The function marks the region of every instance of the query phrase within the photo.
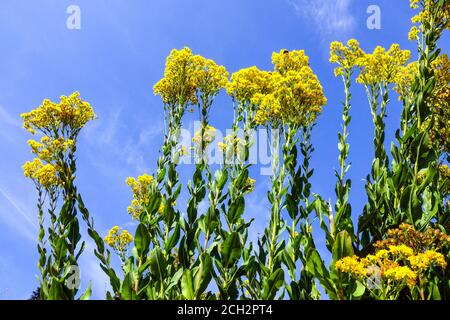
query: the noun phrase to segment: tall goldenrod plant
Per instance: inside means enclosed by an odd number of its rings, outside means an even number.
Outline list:
[[[78,259],[85,247],[84,241],[79,245],[81,237],[76,205],[77,199],[77,190],[74,182],[76,175],[76,143],[80,132],[84,125],[95,118],[94,111],[88,102],[82,100],[78,91],[68,96],[62,96],[60,102],[53,102],[47,99],[37,108],[28,113],[22,114],[25,129],[32,133],[42,135],[40,141],[32,140],[27,141],[36,157],[23,166],[25,176],[34,181],[38,194],[38,211],[39,223],[38,250],[40,256],[38,266],[40,273],[40,298],[53,300],[58,299],[76,299],[80,281],[79,276]],[[90,294],[90,286],[80,298],[88,298]]]

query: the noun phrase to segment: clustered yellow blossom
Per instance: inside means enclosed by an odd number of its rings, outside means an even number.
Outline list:
[[[266,94],[257,94],[252,98],[252,102],[259,106],[255,118],[257,124],[265,124],[269,123],[274,124],[282,123],[300,126],[306,126],[315,121],[316,117],[322,110],[322,106],[326,104],[326,99],[323,93],[322,87],[317,77],[313,72],[309,65],[308,59],[303,50],[299,50],[289,51],[284,49],[277,53],[273,53],[272,58],[272,62],[274,65],[274,71],[271,75],[271,91]]]
[[[246,192],[250,193],[254,190],[255,184],[256,181],[253,179],[249,177],[248,177],[246,181],[245,190]]]
[[[196,85],[200,95],[202,98],[211,97],[218,93],[220,89],[225,88],[228,82],[228,73],[224,66],[220,66],[216,64],[213,60],[205,58],[199,55],[193,56],[194,63],[197,67],[195,78],[196,78]]]
[[[199,128],[195,133],[193,139],[192,137],[192,141],[198,148],[203,147],[203,149],[207,147],[208,145],[214,141],[216,129],[210,125],[206,125],[203,129]],[[202,138],[202,134],[203,132],[203,136]]]
[[[227,93],[240,103],[244,104],[246,103],[250,103],[251,99],[257,94],[266,94],[270,92],[271,84],[270,80],[271,76],[270,72],[260,70],[254,66],[253,67],[245,68],[238,71],[232,74],[231,81],[227,84],[226,89]]]
[[[437,266],[443,269],[445,269],[447,265],[445,258],[441,253],[431,250],[427,250],[426,252],[411,256],[408,259],[412,269],[416,270],[419,272],[423,272],[434,266]]]
[[[132,236],[127,230],[122,230],[120,233],[120,229],[118,226],[114,226],[108,233],[104,240],[107,244],[120,254],[124,253],[124,252],[129,244],[133,241],[133,237]]]
[[[417,278],[417,274],[407,266],[398,266],[385,270],[384,275],[383,273],[384,278],[390,279],[401,283],[403,282],[410,286],[414,286],[416,283]]]
[[[360,65],[360,60],[365,54],[363,50],[361,49],[358,41],[354,39],[350,39],[347,43],[347,45],[337,41],[331,43],[330,48],[330,63],[337,63],[339,66],[334,69],[335,76],[343,75],[346,73],[351,73],[354,67]]]
[[[126,180],[126,184],[132,189],[133,197],[131,204],[127,209],[128,213],[132,215],[133,219],[138,219],[144,210],[144,206],[148,205],[150,200],[150,195],[152,188],[154,184],[154,180],[153,176],[147,174],[143,174],[136,179],[132,177],[128,177]]]
[[[218,91],[226,86],[228,79],[228,73],[224,67],[216,64],[213,60],[207,59],[199,55],[193,55],[191,48],[186,47],[180,50],[173,49],[167,58],[164,73],[164,77],[156,83],[153,89],[155,94],[161,96],[163,102],[171,106],[179,105],[184,106],[191,104],[197,104],[199,95],[203,99],[211,99],[212,96],[216,95]]]
[[[48,134],[56,131],[61,132],[69,129],[72,131],[78,131],[89,121],[95,119],[96,116],[92,108],[88,102],[81,100],[79,92],[75,92],[67,97],[62,95],[58,104],[47,99],[43,101],[42,105],[28,113],[20,114],[24,121],[23,127],[33,134],[37,131],[35,130]]]
[[[414,230],[412,226],[403,223],[398,229],[392,229],[388,231],[388,238],[382,241],[378,241],[375,245],[376,250],[374,254],[370,254],[363,258],[355,256],[346,257],[337,261],[335,265],[337,269],[341,272],[349,274],[357,278],[362,278],[370,274],[369,269],[374,267],[379,269],[381,280],[390,281],[394,281],[400,284],[411,286],[415,285],[417,281],[424,273],[437,268],[445,269],[448,265],[444,255],[437,251],[448,245],[448,236],[444,235],[440,230],[430,229],[423,233]]]
[[[399,95],[399,100],[405,100],[411,92],[411,86],[415,78],[419,71],[417,61],[415,61],[410,63],[405,66],[400,66],[395,76],[394,82],[395,84],[394,89]]]
[[[430,106],[434,122],[432,127],[429,131],[431,141],[440,149],[447,151],[450,150],[450,86],[449,87],[450,79],[450,60],[448,59],[448,55],[444,54],[437,57],[432,64],[436,81],[435,82],[435,86],[431,96],[427,102]],[[425,122],[423,126],[427,125]]]
[[[403,244],[413,249],[415,254],[422,252],[425,250],[441,251],[445,248],[450,248],[450,237],[438,229],[430,228],[423,232],[415,230],[413,226],[402,222],[398,228],[388,230],[386,239],[378,241],[374,244],[375,248],[379,251],[383,249],[387,249],[391,246],[397,246]]]
[[[39,158],[35,158],[32,162],[28,161],[23,165],[24,174],[26,177],[31,179],[43,187],[47,189],[54,187],[57,187],[61,185],[61,181],[58,175],[58,171],[56,167],[52,164],[44,164]]]
[[[437,27],[439,31],[446,29],[450,30],[450,3],[444,0],[442,8],[439,4],[440,0],[410,0],[410,6],[414,9],[418,9],[420,4],[420,12],[411,19],[412,23],[420,25],[418,26],[414,25],[411,29],[409,35],[409,39],[417,39],[419,32],[424,32],[424,24],[428,25],[433,23],[434,27]]]
[[[223,152],[228,151],[232,151],[235,155],[237,154],[239,150],[243,150],[243,149],[245,142],[243,139],[237,136],[231,135],[226,135],[223,140],[223,142],[219,142],[218,145],[219,149]]]
[[[378,83],[394,83],[399,80],[398,75],[402,73],[406,63],[410,58],[411,54],[409,50],[401,50],[398,44],[393,44],[388,50],[378,45],[371,54],[366,53],[364,56],[359,59],[358,63],[361,69],[361,71],[357,79],[357,83],[362,83],[366,85],[372,85]]]
[[[29,140],[28,143],[31,148],[32,153],[38,156],[42,161],[50,162],[54,161],[58,159],[58,155],[63,153],[68,150],[72,150],[75,144],[73,139],[65,139],[62,137],[56,139],[52,139],[47,136],[41,138],[40,142],[33,140]]]
[[[366,261],[361,261],[360,257],[354,256],[348,256],[336,261],[335,265],[336,269],[340,271],[341,272],[350,274],[355,276],[359,278],[367,275],[367,268]]]

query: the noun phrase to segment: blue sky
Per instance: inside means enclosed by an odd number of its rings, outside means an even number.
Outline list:
[[[333,77],[333,66],[328,63],[328,44],[334,40],[358,39],[365,50],[370,51],[378,44],[387,47],[396,42],[403,48],[414,49],[414,44],[407,41],[411,12],[407,1],[370,0],[230,0],[226,1],[196,0],[130,0],[70,0],[1,0],[0,8],[0,151],[0,299],[26,299],[37,286],[37,263],[36,240],[37,236],[36,195],[32,182],[23,177],[21,165],[32,157],[26,142],[31,137],[21,126],[20,114],[38,106],[44,98],[55,100],[76,90],[95,108],[98,119],[86,126],[79,140],[77,184],[93,217],[99,232],[104,235],[111,226],[116,225],[134,229],[126,209],[130,199],[130,192],[124,182],[125,178],[154,170],[162,137],[163,119],[161,100],[153,95],[152,87],[162,76],[165,58],[172,48],[190,47],[193,51],[226,66],[230,73],[244,67],[255,65],[263,69],[271,69],[271,52],[283,49],[304,49],[309,56],[311,65],[322,83],[328,102],[313,134],[314,153],[311,161],[314,168],[313,191],[322,195],[325,199],[334,198],[334,169],[337,165],[337,133],[340,127],[342,91],[341,81]],[[351,176],[353,184],[351,199],[355,216],[361,212],[365,198],[363,180],[369,171],[372,158],[372,124],[363,88],[355,85],[354,89],[350,143]],[[247,205],[247,217],[256,217],[251,236],[255,238],[261,233],[267,220],[267,203],[265,196],[268,177],[259,177],[257,165],[252,172],[258,184]],[[81,260],[83,286],[92,280],[95,298],[104,298],[106,281],[92,253],[93,249],[91,242]],[[222,93],[212,108],[211,124],[222,130],[231,127],[232,101]],[[400,106],[393,97],[387,121],[387,142],[391,140],[399,122]],[[67,7],[74,4],[81,8],[81,30],[70,30],[66,28]],[[370,30],[366,27],[367,7],[374,4],[381,8],[381,30]],[[195,117],[189,114],[184,125],[190,129]],[[440,41],[444,51],[449,52],[447,36]],[[187,177],[192,167],[183,168],[183,176]],[[317,231],[318,243],[322,242],[321,233]]]

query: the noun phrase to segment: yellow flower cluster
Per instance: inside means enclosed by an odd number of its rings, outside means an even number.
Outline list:
[[[131,204],[127,209],[128,213],[132,215],[133,219],[138,219],[144,210],[144,206],[148,205],[150,200],[150,193],[155,183],[153,176],[147,174],[143,174],[136,179],[132,177],[128,177],[126,180],[126,184],[132,189],[133,197]]]
[[[68,150],[72,150],[75,144],[72,139],[65,139],[61,137],[56,139],[52,139],[47,136],[41,138],[40,142],[33,140],[29,140],[28,143],[31,148],[32,153],[38,156],[42,161],[50,162],[54,161],[58,159],[58,155],[67,151]]]
[[[432,23],[436,26],[438,26],[440,30],[446,29],[450,30],[450,4],[448,1],[444,1],[442,7],[439,6],[439,0],[410,0],[410,4],[411,8],[416,9],[420,7],[420,12],[411,19],[412,23],[419,24],[419,27],[415,26],[412,27],[409,34],[409,39],[417,39],[419,32],[424,32],[423,25]]]
[[[228,73],[224,66],[220,66],[216,64],[213,60],[205,58],[199,55],[193,56],[194,63],[197,67],[195,78],[196,78],[197,89],[202,97],[211,97],[217,94],[221,88],[225,88],[228,82]]]
[[[202,143],[203,143],[203,148],[204,148],[214,141],[216,129],[210,125],[206,125],[206,126],[203,130],[203,138],[202,135],[202,128],[199,128],[195,133],[193,139],[192,137],[192,141],[199,149]]]
[[[430,138],[435,145],[441,149],[441,148],[448,152],[450,149],[450,108],[448,107],[450,104],[450,60],[448,59],[448,55],[444,54],[436,58],[432,64],[436,81],[434,90],[428,102],[431,108],[434,121],[434,123],[430,131]]]
[[[253,179],[249,177],[248,177],[246,181],[245,190],[246,192],[250,193],[254,190],[255,184],[256,181]]]
[[[405,223],[403,223],[397,228],[388,230],[386,239],[377,242],[373,245],[378,251],[388,248],[393,245],[396,246],[403,244],[413,249],[415,253],[419,253],[425,250],[441,251],[445,248],[450,248],[450,237],[438,229],[429,228],[424,232],[416,231],[413,226]]]
[[[257,67],[253,66],[254,67],[245,68],[233,73],[231,77],[231,81],[227,84],[226,89],[227,93],[231,96],[237,101],[242,104],[249,103],[253,97],[257,94],[268,94],[271,90],[271,73],[266,71],[260,71]]]
[[[241,150],[243,150],[245,143],[245,141],[239,137],[232,135],[226,135],[224,138],[223,142],[219,142],[218,145],[219,149],[223,152],[233,152],[233,155],[237,155]]]
[[[69,129],[72,131],[77,131],[83,127],[88,121],[95,119],[96,116],[92,108],[88,102],[81,100],[79,92],[75,92],[67,97],[62,95],[58,104],[47,99],[43,101],[42,105],[28,113],[20,114],[24,121],[23,127],[33,134],[38,130],[48,135],[51,132],[60,132]]]
[[[359,65],[361,69],[361,72],[357,79],[357,83],[362,83],[366,85],[371,85],[382,82],[387,83],[394,83],[399,80],[399,75],[401,75],[406,62],[410,59],[411,54],[409,50],[401,50],[398,44],[393,44],[388,50],[378,45],[371,54],[364,54],[364,56],[359,59]]]
[[[308,63],[308,59],[303,50],[292,51],[282,50],[278,53],[273,53],[272,57],[272,61],[274,65],[274,71],[271,75],[271,91],[266,94],[257,93],[253,98],[252,102],[259,106],[255,118],[256,123],[263,125],[269,123],[273,124],[282,123],[301,126],[306,126],[315,121],[316,117],[322,110],[322,106],[326,104],[326,99],[323,93],[322,87],[317,77],[313,72]]]
[[[395,76],[394,82],[395,84],[394,89],[399,95],[399,100],[404,100],[411,92],[411,86],[415,78],[419,71],[418,65],[417,61],[415,61],[410,63],[405,66],[400,66]]]
[[[441,253],[436,252],[432,250],[428,250],[428,251],[407,257],[412,268],[413,269],[419,272],[423,272],[429,269],[434,266],[437,266],[443,269],[445,269],[447,265],[445,258]]]
[[[357,278],[362,278],[370,274],[370,268],[374,267],[380,269],[380,276],[382,280],[392,280],[410,286],[414,286],[419,278],[425,273],[437,267],[443,269],[447,268],[447,262],[444,255],[437,251],[449,245],[449,238],[439,230],[429,229],[423,233],[414,230],[412,226],[403,223],[398,229],[390,229],[388,232],[388,238],[382,241],[378,241],[375,245],[376,250],[374,254],[369,254],[364,258],[360,258],[356,256],[346,257],[337,261],[335,265],[340,272],[347,273]]]
[[[347,273],[359,278],[363,277],[367,275],[367,265],[368,267],[366,260],[363,260],[356,256],[348,256],[336,261],[335,265],[336,269],[340,271],[340,272]]]
[[[360,65],[360,59],[364,57],[365,54],[363,50],[361,49],[358,41],[354,39],[350,39],[347,43],[347,45],[337,41],[331,43],[330,48],[330,63],[337,63],[339,66],[334,69],[335,76],[345,75],[343,73],[351,73],[354,67]]]
[[[415,272],[408,267],[406,266],[398,266],[385,270],[384,275],[385,278],[393,280],[400,283],[404,282],[405,283],[409,286],[413,286],[415,285],[417,280],[417,276]]]
[[[123,253],[126,249],[129,244],[133,241],[133,237],[132,236],[127,230],[122,230],[122,232],[120,232],[120,228],[118,226],[114,226],[108,233],[106,237],[104,239],[105,242],[116,251],[120,253]]]
[[[197,93],[203,99],[208,99],[217,94],[218,91],[226,86],[228,79],[228,73],[224,66],[218,66],[213,60],[207,59],[199,55],[193,55],[191,48],[186,47],[180,50],[173,49],[167,58],[164,73],[164,77],[156,83],[153,89],[156,95],[160,95],[164,103],[173,106],[178,104],[184,106],[191,104],[196,104],[198,101]]]
[[[43,164],[40,158],[36,158],[31,161],[27,161],[23,166],[24,173],[25,177],[26,177],[31,179],[43,187],[49,189],[53,187],[57,187],[61,185],[61,181],[58,176],[58,171],[55,165],[51,164]]]

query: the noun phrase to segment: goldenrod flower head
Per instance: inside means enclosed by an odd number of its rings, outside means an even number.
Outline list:
[[[386,278],[396,281],[405,283],[410,286],[415,286],[417,277],[416,273],[406,266],[396,266],[398,267],[391,268],[384,271],[383,276]]]
[[[359,257],[355,256],[348,256],[336,261],[335,266],[338,271],[351,274],[358,278],[363,277],[367,275],[367,269],[366,260],[362,261]]]
[[[413,249],[403,244],[395,246],[396,245],[393,245],[389,246],[389,252],[394,255],[405,257],[407,258],[408,257],[412,256],[414,253]]]
[[[376,83],[394,83],[397,78],[398,74],[401,69],[410,58],[410,51],[406,50],[401,50],[398,44],[394,44],[387,50],[378,45],[371,54],[366,54],[361,58],[359,59],[358,63],[361,69],[361,72],[357,79],[357,83],[362,83],[366,85],[372,85]]]
[[[39,158],[35,158],[32,162],[28,161],[23,165],[24,175],[29,178],[33,180],[37,183],[43,187],[47,189],[60,186],[61,182],[58,176],[58,171],[54,165],[50,164],[44,164]]]
[[[46,99],[43,102],[38,108],[28,113],[23,113],[21,116],[24,121],[23,127],[34,134],[36,130],[46,134],[58,132],[62,133],[69,128],[71,132],[78,132],[87,122],[96,118],[96,116],[92,108],[88,102],[81,100],[79,92],[75,92],[68,97],[64,96],[61,96],[59,104]]]
[[[133,195],[133,199],[130,206],[127,209],[128,213],[132,215],[133,219],[138,219],[140,215],[144,210],[144,206],[149,204],[150,198],[150,193],[153,188],[155,188],[155,183],[153,175],[143,174],[137,178],[129,177],[126,180],[126,184],[132,189]]]
[[[361,49],[358,41],[354,39],[350,39],[347,43],[347,45],[337,41],[331,43],[330,48],[330,63],[337,63],[339,66],[334,69],[335,76],[343,75],[345,71],[351,73],[354,67],[359,64],[359,60],[364,56],[365,52]]]
[[[302,126],[306,126],[314,122],[317,116],[322,110],[322,106],[326,104],[326,99],[323,93],[322,87],[319,81],[308,64],[308,59],[303,50],[287,52],[282,50],[280,53],[274,53],[273,57],[274,67],[274,71],[271,76],[271,92],[264,94],[259,93],[254,95],[252,102],[258,106],[255,118],[256,124],[265,124],[269,123],[275,126],[281,123]]]
[[[414,9],[418,9],[420,4],[420,12],[411,19],[412,22],[419,24],[420,31],[423,32],[424,26],[433,23],[433,25],[438,26],[438,31],[441,32],[445,29],[450,29],[450,4],[448,1],[444,1],[441,6],[439,0],[410,0],[410,6]]]
[[[180,105],[184,107],[191,104],[196,104],[198,101],[197,93],[203,99],[211,100],[218,92],[222,88],[226,86],[228,79],[228,73],[225,67],[217,65],[213,60],[205,58],[199,55],[193,55],[192,50],[187,47],[180,50],[173,49],[167,58],[163,78],[154,85],[154,91],[155,95],[160,95],[163,101],[170,106]],[[209,103],[212,101],[203,101]]]
[[[256,181],[253,179],[249,177],[248,177],[246,181],[245,190],[246,192],[250,193],[254,190],[255,184]]]
[[[118,226],[114,226],[108,233],[104,240],[109,246],[119,253],[123,253],[126,249],[129,244],[133,241],[133,238],[131,234],[126,230],[122,230],[122,232],[120,232],[120,228]]]
[[[206,148],[210,143],[214,141],[215,137],[216,128],[212,127],[211,125],[207,125],[203,128],[199,128],[194,134],[194,138],[193,136],[192,142],[194,142],[199,149],[202,144],[203,144],[203,148]],[[203,132],[203,137],[202,135]]]
[[[439,268],[445,269],[447,265],[445,258],[442,254],[432,250],[427,250],[426,252],[415,255],[408,258],[410,264],[413,269],[419,272],[423,272],[429,269],[434,266],[441,267]]]
[[[193,63],[196,69],[195,78],[196,86],[200,96],[209,99],[214,96],[218,93],[220,89],[225,88],[228,82],[228,77],[229,75],[225,67],[217,65],[213,60],[205,58],[199,55],[195,55],[192,59],[193,59]]]
[[[54,162],[58,160],[60,154],[65,152],[68,150],[72,151],[75,143],[71,138],[66,140],[62,137],[58,138],[51,138],[48,136],[43,136],[40,142],[33,140],[28,140],[28,143],[31,148],[31,152],[36,155],[42,160],[49,163]]]
[[[399,95],[399,100],[404,100],[411,92],[411,86],[415,78],[419,71],[417,61],[414,61],[405,66],[400,66],[397,71],[394,77],[393,81],[395,84],[394,89]]]
[[[153,88],[155,95],[160,95],[164,103],[174,106],[178,104],[182,105],[195,104],[197,103],[196,90],[196,67],[193,60],[193,55],[191,49],[187,47],[180,50],[173,49],[166,59],[164,74],[164,77],[155,84]]]
[[[305,55],[304,50],[296,50],[290,51],[283,49],[278,52],[272,52],[272,63],[274,66],[274,70],[280,74],[284,74],[289,71],[300,71],[304,67],[309,67],[309,57]]]
[[[270,80],[271,74],[268,72],[259,70],[255,65],[253,67],[242,69],[232,74],[231,81],[227,84],[226,88],[227,94],[233,97],[237,101],[242,104],[249,103],[253,97],[257,94],[265,94],[271,91],[270,87],[271,83]]]

